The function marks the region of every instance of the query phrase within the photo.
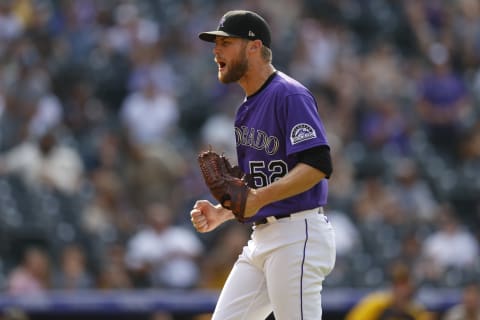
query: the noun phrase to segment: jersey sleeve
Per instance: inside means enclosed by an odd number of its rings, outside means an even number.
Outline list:
[[[312,95],[304,94],[294,94],[286,97],[285,113],[286,111],[286,152],[289,155],[317,146],[328,145],[326,131],[318,113],[317,105]]]

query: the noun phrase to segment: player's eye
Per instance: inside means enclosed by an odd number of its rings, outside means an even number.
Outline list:
[[[225,38],[221,40],[222,44],[226,46],[231,44],[232,42],[233,41],[229,38]]]

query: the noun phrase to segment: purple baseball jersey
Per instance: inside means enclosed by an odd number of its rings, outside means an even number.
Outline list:
[[[316,146],[328,145],[325,129],[319,116],[316,102],[310,91],[297,81],[278,70],[261,89],[260,91],[251,96],[247,97],[237,110],[235,122],[235,130],[238,164],[243,171],[252,175],[255,188],[263,187],[286,175],[298,162],[298,153]],[[302,193],[280,201],[272,203],[262,208],[250,221],[274,215],[286,215],[290,213],[314,208],[320,206],[325,205],[327,201],[328,183],[327,179],[322,179],[317,185]]]

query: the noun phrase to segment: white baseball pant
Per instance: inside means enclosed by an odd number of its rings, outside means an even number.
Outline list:
[[[270,223],[254,226],[251,238],[233,267],[221,293],[212,318],[214,320],[264,320],[273,310],[276,320],[318,320],[322,318],[321,294],[323,281],[333,268],[335,263],[335,239],[334,230],[324,213],[317,208],[296,213],[287,218],[278,219],[269,218]]]

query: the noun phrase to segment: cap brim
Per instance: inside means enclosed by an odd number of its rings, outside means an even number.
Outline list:
[[[216,31],[203,32],[198,35],[200,39],[209,42],[215,42],[215,40],[217,36],[230,37],[239,37],[239,36],[227,33],[223,31],[222,31],[214,30]]]

